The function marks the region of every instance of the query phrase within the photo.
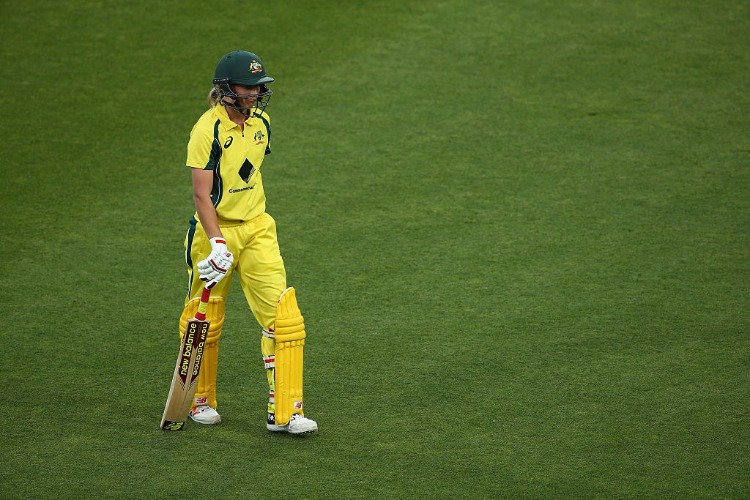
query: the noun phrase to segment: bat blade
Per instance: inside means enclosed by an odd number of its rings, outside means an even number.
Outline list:
[[[183,429],[192,405],[198,382],[198,377],[210,323],[206,318],[206,311],[210,292],[209,288],[204,290],[196,317],[188,321],[182,340],[165,407],[160,426],[163,431],[174,431]]]
[[[197,387],[199,373],[209,326],[209,321],[193,319],[188,322],[182,341],[160,427],[164,430],[182,430],[189,414]]]

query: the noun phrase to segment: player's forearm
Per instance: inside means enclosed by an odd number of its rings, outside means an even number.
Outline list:
[[[193,196],[198,216],[206,234],[209,238],[220,237],[222,236],[218,223],[217,215],[211,198],[211,194],[213,185],[213,172],[209,170],[193,168],[192,171]]]
[[[218,220],[216,212],[210,197],[206,198],[206,197],[196,195],[194,198],[198,217],[205,232],[209,238],[220,237],[222,234],[218,224]]]

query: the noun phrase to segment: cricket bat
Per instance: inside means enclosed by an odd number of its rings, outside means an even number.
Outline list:
[[[206,314],[211,290],[204,287],[198,308],[194,318],[188,321],[182,340],[169,392],[160,426],[162,430],[169,431],[182,430],[188,417],[197,387],[203,352],[208,333],[209,323],[206,319]]]

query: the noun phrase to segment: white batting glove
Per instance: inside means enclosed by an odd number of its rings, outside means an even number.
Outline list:
[[[233,254],[228,251],[225,240],[220,237],[215,237],[210,239],[212,249],[211,253],[206,259],[202,260],[197,263],[197,269],[201,280],[206,281],[206,287],[211,288],[224,278],[231,267],[233,262]]]

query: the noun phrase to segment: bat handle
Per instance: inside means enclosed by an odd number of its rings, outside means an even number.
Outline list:
[[[206,317],[206,313],[208,308],[209,299],[211,292],[211,288],[204,287],[202,293],[198,309],[196,313],[195,318],[199,320],[204,321]]]

